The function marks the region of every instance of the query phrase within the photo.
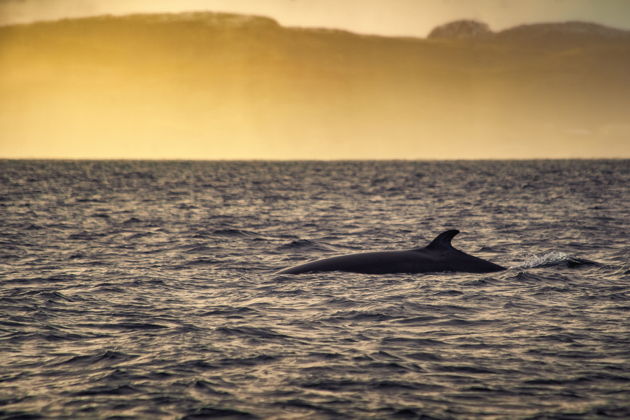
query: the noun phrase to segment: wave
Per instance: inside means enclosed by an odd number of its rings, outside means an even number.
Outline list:
[[[323,244],[318,243],[318,242],[305,239],[297,239],[285,244],[281,245],[276,248],[279,250],[293,249],[308,250],[316,250],[329,251],[335,249],[331,247]]]
[[[74,355],[65,360],[60,361],[54,366],[67,365],[92,366],[98,363],[102,363],[107,365],[111,365],[121,363],[136,358],[136,356],[120,352],[107,350],[105,351],[87,355]]]
[[[571,268],[577,268],[587,266],[599,266],[600,264],[594,261],[569,255],[569,254],[557,251],[553,251],[545,254],[530,256],[527,261],[518,266],[512,268],[518,269],[539,268],[543,267],[564,266]]]
[[[212,231],[212,235],[222,236],[226,236],[231,237],[229,236],[240,237],[250,237],[257,236],[256,232],[249,231],[242,229],[238,229],[228,228],[226,229],[217,229]]]

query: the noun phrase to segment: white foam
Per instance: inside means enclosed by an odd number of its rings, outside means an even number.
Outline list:
[[[569,254],[562,252],[557,251],[553,251],[548,253],[540,255],[532,255],[522,264],[517,267],[523,269],[530,268],[543,267],[556,265],[564,263],[572,260],[572,258]]]

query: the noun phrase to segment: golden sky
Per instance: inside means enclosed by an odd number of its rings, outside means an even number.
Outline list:
[[[65,24],[43,27],[44,32],[0,30],[0,158],[261,159],[446,159],[599,158],[630,157],[630,66],[628,46],[559,49],[529,56],[511,47],[496,55],[493,47],[472,52],[462,45],[398,40],[388,44],[372,37],[265,27],[257,34],[234,33],[230,39],[203,26],[189,24],[189,31],[165,26],[162,38],[139,20],[137,31],[99,26],[72,27]],[[592,21],[619,28],[630,28],[630,0],[259,0],[0,0],[0,25],[113,14],[170,13],[201,10],[270,16],[285,27],[338,28],[361,34],[425,37],[435,26],[458,19],[476,19],[488,23],[494,31],[532,22]]]

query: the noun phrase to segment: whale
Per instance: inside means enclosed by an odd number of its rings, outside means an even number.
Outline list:
[[[299,274],[335,271],[370,274],[411,273],[446,272],[487,273],[506,270],[506,268],[496,264],[468,254],[452,247],[451,240],[461,231],[455,229],[442,232],[425,247],[396,251],[388,251],[366,252],[343,255],[322,259],[283,269],[274,274]]]

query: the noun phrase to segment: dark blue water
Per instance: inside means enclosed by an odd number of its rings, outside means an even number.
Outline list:
[[[242,419],[434,418],[445,419],[502,418],[630,418],[630,161],[396,162],[174,162],[0,161],[0,418],[221,418]],[[308,260],[341,253],[421,247],[449,227],[462,230],[452,243],[461,250],[511,268],[504,272],[488,274],[451,273],[370,275],[343,273],[273,276],[274,270]],[[587,258],[599,265],[571,265],[572,258]]]

